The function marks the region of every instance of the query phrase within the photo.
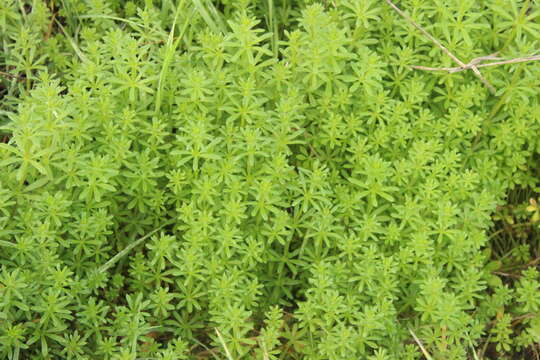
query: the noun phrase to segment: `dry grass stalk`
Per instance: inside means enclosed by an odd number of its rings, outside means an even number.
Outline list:
[[[460,66],[456,67],[436,67],[414,66],[411,68],[428,71],[445,71],[452,73],[468,70],[472,70],[475,74],[490,91],[493,95],[497,91],[480,72],[479,68],[493,66],[525,62],[540,60],[540,55],[533,55],[524,57],[520,57],[512,59],[503,60],[494,54],[473,59],[467,64],[462,61],[449,50],[439,41],[417,23],[390,0],[385,1],[401,16],[421,32],[426,37],[437,46],[455,62]],[[493,61],[495,62],[486,62],[484,61]],[[495,60],[502,60],[500,61],[494,61]]]
[[[481,61],[492,60],[500,60],[502,59],[491,55],[473,59],[464,67],[442,67],[438,68],[436,67],[416,66],[412,66],[412,68],[421,70],[432,71],[446,71],[450,73],[460,72],[461,71],[470,69],[473,65],[479,68],[493,66],[497,66],[501,65],[519,63],[523,62],[536,61],[540,60],[540,55],[536,55],[524,57],[520,57],[506,60],[484,63]]]
[[[427,360],[433,360],[433,359],[429,353],[424,347],[422,343],[413,331],[409,327],[409,331],[413,337],[414,340],[420,348],[424,356]]]

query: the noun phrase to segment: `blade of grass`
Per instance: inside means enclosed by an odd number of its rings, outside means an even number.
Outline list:
[[[488,345],[490,344],[491,336],[492,334],[490,333],[485,341],[484,346],[482,348],[480,352],[480,357],[483,357],[487,350]]]
[[[474,360],[480,360],[475,350],[472,342],[471,339],[467,336],[468,341],[469,343],[469,347],[470,345],[473,356]]]
[[[20,0],[18,0],[17,3],[19,7],[19,11],[22,17],[25,24],[27,24],[27,14],[24,7],[24,2]]]
[[[413,337],[413,338],[420,348],[423,354],[427,360],[433,360],[433,359],[424,347],[420,340],[417,337],[413,331],[409,327],[409,331]]]
[[[142,25],[130,20],[118,17],[106,15],[96,14],[98,15],[79,15],[78,18],[81,19],[105,19],[117,21],[122,22],[124,22],[135,27],[140,27],[141,29]]]
[[[262,341],[260,341],[260,346],[262,347],[263,353],[263,360],[270,360],[270,358],[267,350],[266,347],[265,343]]]
[[[148,238],[153,235],[164,227],[173,223],[173,221],[168,221],[146,235],[130,244],[125,248],[113,257],[99,269],[98,273],[103,273],[118,261],[130,251],[135,247],[140,244]]]
[[[72,5],[73,1],[69,0],[61,0],[62,5],[61,6],[62,10],[65,14],[64,18],[67,24],[69,29],[74,33],[77,33],[77,23],[76,21],[78,14],[75,7],[73,6]]]
[[[17,248],[16,247],[16,245],[12,243],[6,241],[0,240],[0,246],[9,247]]]
[[[275,15],[274,2],[273,0],[267,0],[268,13],[267,17],[268,27],[271,30],[272,34],[271,41],[272,51],[274,52],[274,56],[277,57],[278,55],[279,38],[278,37],[278,28]]]
[[[200,0],[193,0],[193,3],[199,14],[203,19],[211,30],[216,33],[225,33],[225,29],[222,28],[223,24],[217,24],[213,17],[209,14],[207,10]]]
[[[166,78],[169,66],[172,61],[175,52],[189,24],[189,20],[194,11],[194,8],[184,23],[184,25],[177,39],[173,42],[176,25],[180,11],[184,6],[185,0],[182,0],[178,6],[176,12],[172,27],[167,40],[164,60],[163,65],[160,72],[158,83],[158,87],[156,95],[155,110],[155,114],[158,115],[160,110],[163,95],[162,95],[164,83],[164,79]]]
[[[86,63],[87,59],[78,46],[75,41],[68,33],[62,25],[58,20],[55,20],[55,21],[64,34],[67,39],[77,55],[80,59],[82,61]]]
[[[220,342],[223,347],[226,354],[226,356],[228,360],[233,360],[233,359],[227,347],[221,334],[217,328],[215,328],[215,330],[218,336],[218,338]]]
[[[201,342],[195,338],[193,338],[193,341],[202,347],[210,354],[211,354],[214,359],[219,360],[221,360],[215,355],[214,351],[215,352],[214,350],[210,349],[205,345]]]
[[[224,34],[227,30],[227,29],[226,20],[225,22],[221,13],[220,13],[214,5],[212,1],[206,1],[208,9],[213,16],[217,24]]]

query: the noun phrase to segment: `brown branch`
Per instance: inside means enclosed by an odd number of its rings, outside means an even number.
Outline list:
[[[417,23],[409,16],[405,13],[399,8],[390,0],[385,1],[401,16],[405,19],[412,25],[420,31],[432,42],[436,45],[455,62],[459,65],[459,68],[468,69],[472,70],[474,73],[490,91],[494,95],[496,91],[492,84],[491,85],[487,79],[485,79],[478,69],[476,65],[472,61],[468,64],[464,63],[451,52],[434,37]]]

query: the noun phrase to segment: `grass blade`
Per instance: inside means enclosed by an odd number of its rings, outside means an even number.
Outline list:
[[[223,347],[226,354],[227,360],[233,360],[233,359],[227,347],[221,334],[217,328],[215,328],[215,330],[218,336],[218,338],[220,342]]]
[[[267,0],[268,15],[267,16],[267,24],[269,29],[272,33],[271,41],[272,51],[274,52],[274,56],[278,56],[279,39],[278,36],[278,28],[275,15],[274,0]]]
[[[124,22],[135,27],[140,27],[141,29],[142,25],[130,20],[118,17],[106,15],[96,14],[98,15],[79,15],[78,18],[83,19],[104,19],[118,21],[120,22]]]
[[[16,245],[12,243],[2,240],[0,240],[0,246],[9,247],[17,248],[16,247]]]
[[[98,272],[101,273],[105,272],[108,269],[135,247],[140,244],[148,238],[166,226],[172,223],[172,220],[163,224],[143,237],[134,242],[130,244],[125,248],[108,261],[100,268]]]
[[[225,29],[223,28],[223,24],[218,24],[214,19],[208,12],[207,10],[201,2],[200,0],[193,0],[193,2],[199,14],[203,19],[211,30],[216,33],[225,33]],[[214,13],[215,17],[216,13]]]
[[[154,111],[157,116],[160,110],[163,94],[164,79],[166,78],[169,66],[172,61],[174,54],[186,30],[194,10],[193,10],[184,23],[183,27],[177,39],[173,42],[176,25],[180,11],[184,6],[185,0],[182,0],[178,6],[176,12],[172,27],[167,40],[165,58],[160,73],[158,81],[158,90],[157,88],[155,107]]]
[[[214,18],[218,26],[224,34],[225,33],[227,32],[227,27],[226,22],[223,18],[221,13],[217,10],[212,1],[207,1],[208,9],[210,11]]]
[[[77,44],[73,38],[69,36],[67,32],[60,22],[56,19],[55,21],[64,34],[67,39],[77,55],[81,61],[86,62],[87,62],[87,59],[83,53],[80,49]]]
[[[420,348],[423,354],[427,360],[433,360],[433,359],[424,347],[420,340],[419,340],[415,334],[412,330],[413,329],[409,329],[409,331],[413,337],[413,338]]]

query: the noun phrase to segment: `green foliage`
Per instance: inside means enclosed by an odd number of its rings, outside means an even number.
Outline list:
[[[411,337],[411,329],[434,359],[471,359],[472,346],[495,358],[526,351],[540,341],[540,280],[534,247],[512,249],[511,261],[504,260],[505,247],[488,236],[494,214],[511,188],[536,186],[540,132],[539,64],[525,63],[481,69],[486,78],[499,89],[493,97],[471,72],[445,74],[412,70],[409,65],[450,66],[450,59],[382,1],[170,1],[5,1],[0,7],[1,72],[0,113],[5,141],[0,146],[0,223],[0,357],[11,359],[36,358],[173,359],[421,359],[422,351]],[[499,0],[428,2],[408,0],[399,5],[464,60],[501,50],[501,57],[528,54],[538,48],[539,8],[531,1],[517,1],[509,8]],[[536,207],[521,211],[536,223]],[[510,277],[503,276],[508,265],[515,266]]]

